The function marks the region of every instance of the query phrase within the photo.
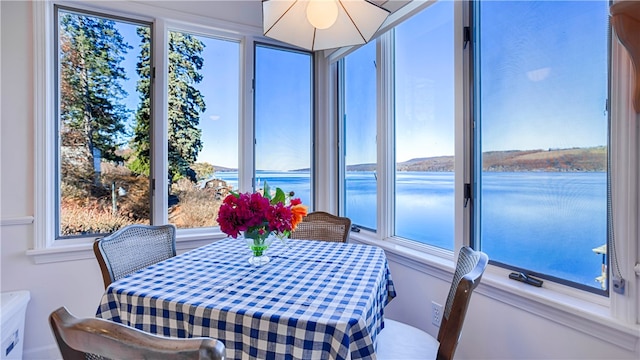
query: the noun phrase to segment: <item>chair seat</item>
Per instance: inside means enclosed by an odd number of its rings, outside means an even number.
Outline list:
[[[377,345],[376,358],[379,360],[404,359],[408,360],[429,359],[436,359],[439,343],[436,339],[427,333],[415,327],[396,321],[389,319],[384,319],[384,329],[377,335]]]

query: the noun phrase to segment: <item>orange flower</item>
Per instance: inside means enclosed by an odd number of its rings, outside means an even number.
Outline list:
[[[301,222],[303,217],[307,215],[307,206],[300,204],[296,204],[291,207],[292,219],[291,218],[292,231],[296,229],[297,225]]]

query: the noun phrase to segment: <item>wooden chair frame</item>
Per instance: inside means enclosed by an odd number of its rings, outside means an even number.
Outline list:
[[[310,213],[305,216],[300,224],[298,224],[298,228],[291,234],[291,238],[296,239],[301,239],[318,240],[334,242],[347,242],[351,227],[351,222],[350,218],[337,216],[323,211],[316,211]]]
[[[472,293],[479,284],[483,274],[488,264],[488,257],[484,252],[476,251],[466,246],[461,248],[456,269],[447,301],[447,305],[450,309],[445,308],[437,339],[440,344],[438,349],[437,360],[452,360],[454,355],[462,330]],[[467,259],[477,259],[477,262],[471,271],[465,273],[460,271],[461,263]],[[456,277],[460,277],[458,281]]]
[[[64,360],[85,360],[89,358],[103,357],[109,359],[155,359],[159,360],[168,359],[200,359],[221,360],[225,359],[225,348],[222,342],[210,338],[202,337],[183,339],[163,337],[145,332],[122,324],[98,318],[77,318],[68,312],[65,307],[61,307],[49,314],[49,322]]]
[[[439,360],[451,360],[454,356],[462,330],[472,293],[479,284],[488,264],[488,256],[484,253],[465,246],[460,249],[453,277],[443,311],[442,319],[438,333],[435,338],[421,329],[390,319],[385,320],[385,327],[378,336],[378,359],[396,359],[435,358]]]

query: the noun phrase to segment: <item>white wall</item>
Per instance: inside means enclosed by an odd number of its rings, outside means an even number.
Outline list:
[[[0,197],[2,226],[0,226],[0,287],[2,291],[25,289],[31,291],[31,299],[27,308],[24,342],[25,359],[32,353],[33,358],[49,358],[46,348],[54,350],[53,354],[57,354],[47,320],[49,313],[63,304],[80,316],[91,316],[95,313],[103,288],[100,283],[101,275],[94,259],[36,266],[25,254],[26,250],[32,247],[34,230],[30,220],[34,213],[33,202],[34,180],[33,108],[32,14],[30,2],[5,2],[1,3],[1,67],[2,93],[1,112],[1,188]]]
[[[0,187],[0,290],[5,291],[24,289],[31,291],[31,300],[27,309],[23,356],[27,359],[43,359],[56,357],[57,349],[47,321],[49,312],[62,305],[78,316],[93,316],[103,291],[102,280],[97,262],[92,258],[63,262],[36,264],[24,253],[33,246],[34,183],[33,102],[33,44],[31,4],[27,2],[13,2],[2,0],[0,4],[1,22],[1,68]],[[474,296],[457,355],[462,359],[639,359],[640,353],[637,343],[635,350],[625,350],[595,337],[507,304],[479,291]],[[399,296],[387,306],[387,316],[415,324],[429,324],[424,329],[435,333],[435,328],[430,325],[430,304],[428,299],[442,298],[448,287],[447,281],[429,275],[392,259],[389,263]],[[598,327],[592,328],[594,334],[599,331]]]

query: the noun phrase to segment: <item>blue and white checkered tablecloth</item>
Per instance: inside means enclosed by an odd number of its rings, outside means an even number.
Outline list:
[[[248,263],[250,252],[243,240],[227,238],[166,260],[116,281],[107,288],[97,312],[97,317],[113,320],[152,333],[172,337],[208,336],[222,341],[227,349],[227,357],[234,359],[347,359],[375,359],[374,345],[377,335],[383,326],[384,305],[396,295],[384,251],[377,247],[359,244],[322,242],[305,240],[287,240],[288,247],[275,240],[266,253],[272,260],[259,268]]]

